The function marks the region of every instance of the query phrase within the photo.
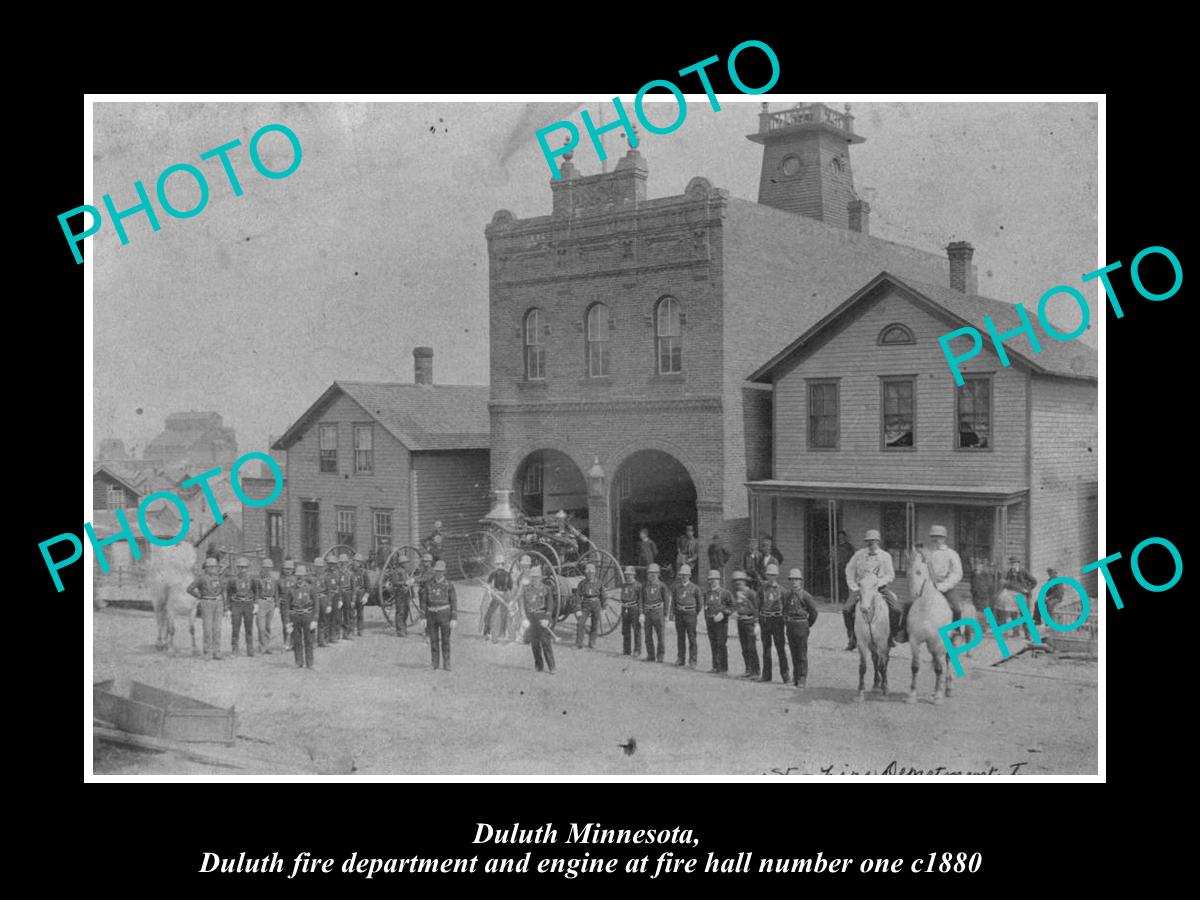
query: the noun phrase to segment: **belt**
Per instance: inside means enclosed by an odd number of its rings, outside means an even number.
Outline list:
[[[627,603],[622,603],[622,609],[634,609],[638,607],[638,603],[635,601]]]
[[[199,599],[213,601],[218,601],[223,598],[219,595],[215,595],[211,596],[203,596]]]
[[[760,610],[758,614],[760,617],[769,618],[776,618],[782,616],[782,612],[774,612],[762,611]]]
[[[447,605],[437,606],[428,606],[426,610],[433,611],[439,611],[443,610],[450,609],[450,605],[448,603]]]
[[[676,606],[676,612],[681,612],[690,613],[698,611],[696,607],[686,607]]]
[[[801,617],[791,616],[787,616],[787,621],[792,622],[802,622],[806,623],[810,621],[807,616]]]
[[[233,602],[254,602],[252,597],[236,596],[232,598]]]
[[[663,606],[662,602],[657,604],[644,606],[644,609],[647,610],[661,609]]]

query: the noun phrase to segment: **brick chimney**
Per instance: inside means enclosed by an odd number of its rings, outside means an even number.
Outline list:
[[[963,293],[967,293],[974,247],[967,241],[956,241],[949,244],[946,248],[949,259],[950,274],[949,279],[951,288]]]
[[[414,363],[414,384],[433,386],[433,349],[429,347],[417,347],[413,349]]]
[[[848,202],[849,230],[869,235],[869,217],[870,207],[868,203],[860,199],[855,199]]]

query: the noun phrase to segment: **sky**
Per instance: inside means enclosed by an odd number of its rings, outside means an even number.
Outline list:
[[[93,108],[93,206],[108,192],[119,211],[137,204],[134,181],[140,179],[152,197],[159,172],[180,162],[203,170],[211,193],[206,208],[190,219],[171,219],[154,202],[162,228],[154,233],[143,214],[124,220],[130,242],[122,247],[110,222],[86,242],[85,257],[94,274],[94,439],[117,437],[137,456],[172,411],[215,410],[236,430],[240,452],[265,449],[335,380],[412,381],[412,347],[432,346],[437,383],[486,384],[488,376],[488,265],[484,228],[499,208],[524,217],[550,214],[550,173],[532,132],[562,117],[580,122],[568,103],[153,103],[96,103]],[[1079,277],[1109,261],[1097,259],[1097,112],[1095,103],[854,103],[855,130],[867,140],[850,148],[855,188],[870,204],[871,234],[940,254],[951,239],[973,243],[981,294],[1034,307],[1044,291],[1061,284],[1084,288]],[[686,121],[669,136],[639,131],[639,149],[649,167],[648,197],[678,195],[697,174],[740,198],[756,200],[762,148],[744,138],[755,131],[762,98],[721,97],[721,111],[690,95]],[[258,175],[248,156],[250,137],[265,124],[286,124],[300,139],[303,160],[292,175],[275,181]],[[236,139],[243,143],[229,154],[245,193],[235,196],[217,160],[201,161],[199,154]],[[270,133],[260,145],[265,166],[282,171],[292,159],[287,139]],[[180,210],[195,206],[199,189],[187,174],[168,180],[168,198]],[[585,134],[573,160],[583,176],[600,172],[600,163]],[[1049,315],[1065,332],[1077,325],[1079,313],[1065,302]],[[1092,310],[1092,327],[1082,340],[1096,344],[1096,281],[1085,288]],[[669,122],[675,109],[646,104],[652,122]],[[626,150],[614,131],[607,143],[610,165]],[[766,96],[775,110],[815,98]]]

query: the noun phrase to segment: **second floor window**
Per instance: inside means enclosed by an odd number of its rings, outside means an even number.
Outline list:
[[[910,378],[903,379],[885,379],[882,384],[882,424],[883,430],[882,441],[884,449],[897,448],[911,448],[915,446],[915,380]]]
[[[320,472],[327,473],[337,473],[337,424],[322,424],[319,429]]]
[[[956,388],[957,426],[957,434],[956,447],[964,449],[987,449],[991,447],[991,377],[971,377],[967,376],[962,387]]]
[[[604,377],[609,375],[609,332],[607,307],[601,303],[596,303],[589,308],[586,319],[587,371],[588,377]]]
[[[682,372],[681,354],[682,344],[680,310],[678,300],[669,296],[659,300],[656,313],[657,370],[659,374],[676,374]]]
[[[544,336],[541,310],[535,308],[528,311],[525,317],[523,329],[525,376],[526,380],[541,380],[545,378],[545,349],[543,341]]]
[[[373,429],[370,424],[354,426],[354,442],[355,472],[359,474],[371,474],[374,470],[373,443]]]
[[[814,382],[809,384],[809,408],[808,412],[809,428],[808,444],[810,448],[827,449],[837,449],[839,436],[838,386],[836,382]]]
[[[121,487],[115,486],[109,486],[107,493],[107,508],[112,510],[125,508],[125,496],[124,491]]]

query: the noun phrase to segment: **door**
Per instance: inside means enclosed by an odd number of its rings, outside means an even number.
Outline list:
[[[277,569],[281,568],[283,559],[283,540],[282,513],[269,511],[266,515],[266,526],[265,545],[268,555],[273,561]]]
[[[816,500],[807,504],[808,511],[806,524],[807,542],[806,558],[808,565],[806,576],[808,590],[817,597],[833,598],[833,588],[831,572],[831,533],[829,503],[824,500]]]
[[[301,544],[302,552],[305,562],[310,563],[321,555],[320,538],[319,503],[311,501],[303,501],[301,512]]]

